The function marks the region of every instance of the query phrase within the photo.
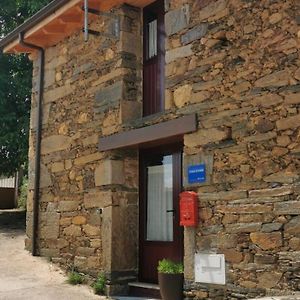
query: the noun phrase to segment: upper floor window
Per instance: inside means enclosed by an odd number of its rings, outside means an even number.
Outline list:
[[[144,32],[143,42],[144,46],[143,65],[143,115],[145,116],[153,114],[164,110],[164,92],[165,84],[164,86],[165,76],[165,37],[164,14],[164,0],[159,0],[144,8],[143,12]]]
[[[157,56],[157,21],[156,19],[148,23],[148,45],[147,49],[148,51],[147,55],[147,59],[149,59],[153,58]]]

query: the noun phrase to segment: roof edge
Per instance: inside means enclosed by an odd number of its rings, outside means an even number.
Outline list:
[[[44,18],[53,13],[60,8],[69,2],[71,0],[54,0],[44,7],[18,27],[8,34],[1,40],[0,41],[0,46],[1,52],[7,46],[15,40],[19,38],[18,37],[20,33],[24,33],[32,28],[44,19]]]

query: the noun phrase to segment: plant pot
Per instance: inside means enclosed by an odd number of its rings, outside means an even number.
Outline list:
[[[158,273],[158,277],[160,290],[161,295],[163,300],[182,300],[183,298],[183,274],[176,274]]]

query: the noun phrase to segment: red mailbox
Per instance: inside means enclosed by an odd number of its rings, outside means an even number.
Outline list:
[[[197,193],[193,192],[182,192],[180,195],[180,226],[195,227],[198,225],[198,198]]]

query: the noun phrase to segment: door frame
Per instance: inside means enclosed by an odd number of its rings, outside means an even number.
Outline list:
[[[139,264],[138,275],[139,281],[146,281],[142,276],[143,260],[143,253],[141,245],[147,243],[154,243],[158,246],[166,245],[168,243],[178,243],[179,247],[178,251],[178,255],[183,263],[184,257],[184,234],[183,227],[179,227],[179,195],[182,190],[183,186],[182,174],[183,160],[182,153],[183,155],[183,143],[169,144],[161,146],[140,149],[139,154]],[[173,178],[174,182],[180,182],[180,185],[175,184],[173,187],[173,201],[176,205],[173,207],[176,209],[176,213],[174,225],[177,224],[178,235],[174,235],[174,242],[145,241],[146,231],[147,203],[147,190],[145,161],[144,157],[150,155],[156,155],[158,154],[163,154],[167,155],[169,154],[173,156]],[[153,283],[158,283],[155,281],[150,281]]]

